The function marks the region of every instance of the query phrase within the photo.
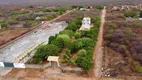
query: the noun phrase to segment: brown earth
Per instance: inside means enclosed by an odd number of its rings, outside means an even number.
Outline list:
[[[28,31],[28,29],[26,29],[20,30],[22,29],[16,30],[11,30],[7,29],[9,30],[0,30],[0,45],[4,44],[10,41],[11,40],[16,39],[14,38],[18,37]]]
[[[83,77],[83,74],[82,76],[75,73],[62,73],[60,69],[56,68],[49,68],[44,70],[40,69],[14,69],[9,73],[5,76],[4,75],[3,80],[75,80],[73,79],[80,80],[95,80],[87,77]]]

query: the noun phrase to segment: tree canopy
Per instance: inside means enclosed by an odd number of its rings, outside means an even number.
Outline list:
[[[56,45],[52,44],[49,44],[45,45],[41,45],[37,48],[35,53],[34,58],[36,61],[37,62],[39,62],[40,63],[43,59],[47,59],[49,55],[50,56],[57,56],[59,52],[59,49]]]

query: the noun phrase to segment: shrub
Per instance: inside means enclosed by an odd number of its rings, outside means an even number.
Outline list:
[[[78,17],[74,20],[72,21],[74,21],[76,25],[82,25],[82,18],[84,17]]]
[[[43,59],[47,59],[49,55],[50,56],[57,56],[59,52],[59,48],[55,45],[51,44],[46,44],[48,45],[41,45],[37,48],[35,53],[34,58],[39,64],[40,61],[41,63]]]
[[[70,52],[71,54],[71,50],[67,49],[65,50],[67,51],[65,51],[63,56],[62,57],[61,62],[64,63],[66,62],[73,65],[76,65],[75,61],[77,60],[74,58],[69,58],[71,57]]]
[[[95,46],[91,44],[94,44],[93,40],[89,38],[80,38],[82,39],[78,39],[74,41],[73,41],[70,48],[71,48],[72,52],[75,52],[83,48],[88,48],[89,47],[93,48]]]
[[[76,39],[80,38],[81,36],[80,32],[76,32],[74,35]]]
[[[52,44],[50,43],[56,39],[56,37],[54,36],[50,36],[49,39],[49,44]]]
[[[66,29],[67,29],[71,30],[75,32],[78,28],[78,24],[77,26],[75,22],[70,22],[72,23],[69,23]]]
[[[84,49],[79,50],[77,53],[80,57],[81,56],[87,55],[87,51]]]
[[[8,20],[7,22],[9,25],[13,25],[18,24],[18,21],[16,20]]]
[[[114,29],[118,28],[117,24],[113,23],[107,23],[107,26]]]
[[[83,8],[83,6],[82,5],[73,5],[72,7],[73,9],[77,8],[81,9],[79,8]]]
[[[139,62],[135,61],[134,63],[136,71],[141,73],[142,71],[142,66]]]
[[[66,49],[62,57],[61,63],[62,61],[62,63],[69,62],[70,58],[70,56],[71,50],[67,49]]]
[[[71,38],[74,34],[75,33],[71,30],[66,29],[66,30],[61,31],[60,34],[66,34],[67,35]]]
[[[109,29],[111,30],[108,30],[109,35],[110,34],[114,32],[114,29]]]
[[[96,27],[100,27],[101,18],[99,16],[95,16],[94,18],[93,16],[93,20],[92,18],[93,22],[95,22],[94,25]]]
[[[56,41],[61,45],[59,45],[61,48],[66,47],[66,48],[70,46],[71,44],[71,40],[69,36],[65,34],[61,34],[63,35],[58,35],[56,39]]]
[[[73,5],[72,8],[74,9],[79,7],[77,5]]]
[[[48,15],[47,18],[49,20],[53,19],[55,17],[52,15]]]
[[[104,6],[102,5],[98,5],[94,7],[97,9],[101,9],[100,10],[104,8]]]
[[[64,8],[60,8],[58,11],[58,12],[60,15],[64,13],[65,11],[66,13],[66,9]]]
[[[23,24],[23,26],[29,28],[27,27],[32,27],[37,25],[38,24],[34,21],[25,21]]]
[[[76,59],[75,58],[71,58],[69,61],[70,64],[75,65],[76,65]]]
[[[8,26],[8,24],[6,23],[2,23],[1,26],[3,28],[7,28]]]
[[[45,12],[52,12],[52,10],[51,9],[43,8],[42,11]]]
[[[97,38],[99,30],[98,28],[91,28],[90,31],[87,31],[86,36],[89,38],[94,39],[92,40],[97,41]]]
[[[85,70],[89,70],[89,69],[93,68],[93,62],[92,58],[89,57],[91,56],[84,55],[86,56],[82,56],[78,57],[76,61],[77,65]]]
[[[118,43],[122,43],[124,41],[125,37],[124,31],[123,33],[122,30],[117,30],[113,32],[112,35],[111,41]]]
[[[124,13],[124,16],[127,17],[136,17],[137,15],[137,13],[135,12],[128,12]]]
[[[29,8],[34,8],[34,6],[30,5]]]

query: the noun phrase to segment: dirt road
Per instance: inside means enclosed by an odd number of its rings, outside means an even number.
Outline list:
[[[102,11],[101,20],[100,31],[98,36],[98,40],[96,46],[94,54],[95,63],[94,72],[96,78],[100,78],[101,76],[102,62],[103,58],[102,60],[103,56],[102,44],[103,40],[103,29],[105,21],[106,11],[106,7],[104,7],[104,9]]]

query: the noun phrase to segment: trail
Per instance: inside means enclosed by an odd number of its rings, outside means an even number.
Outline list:
[[[103,56],[103,52],[102,47],[103,49],[102,45],[103,41],[103,32],[105,20],[106,12],[106,7],[104,7],[103,11],[102,9],[101,22],[100,29],[98,37],[98,39],[95,50],[94,55],[95,62],[94,73],[96,78],[101,78],[101,73],[102,75],[101,71],[102,67]]]

